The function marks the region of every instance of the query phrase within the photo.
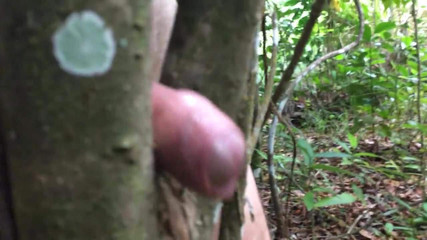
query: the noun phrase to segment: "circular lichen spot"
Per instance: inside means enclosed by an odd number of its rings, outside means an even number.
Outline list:
[[[53,35],[53,49],[54,55],[63,70],[74,75],[89,77],[106,73],[111,67],[115,55],[116,49],[115,41],[111,29],[107,28],[103,20],[99,15],[92,11],[88,10],[79,13],[73,13],[67,18],[65,22]]]

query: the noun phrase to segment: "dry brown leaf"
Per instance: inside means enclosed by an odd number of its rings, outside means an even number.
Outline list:
[[[359,234],[363,235],[362,236],[371,240],[379,240],[379,238],[378,238],[373,234],[372,233],[367,231],[367,230],[362,229],[362,230],[359,231]]]

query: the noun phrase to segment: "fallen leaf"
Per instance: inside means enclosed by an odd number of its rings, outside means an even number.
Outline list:
[[[360,234],[366,238],[367,238],[371,240],[379,240],[379,238],[378,238],[373,234],[372,233],[367,231],[367,230],[362,229],[362,230],[359,231],[359,235]]]

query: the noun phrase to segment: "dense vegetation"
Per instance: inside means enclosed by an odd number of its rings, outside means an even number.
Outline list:
[[[268,215],[270,226],[275,236],[293,239],[385,239],[427,239],[426,156],[425,138],[427,131],[427,84],[427,4],[423,1],[395,0],[361,0],[360,5],[361,15],[356,9],[359,1],[348,1],[330,0],[328,6],[324,6],[291,80],[287,85],[288,93],[276,133],[274,120],[268,119],[265,125],[252,162]],[[261,101],[268,92],[268,74],[273,74],[275,86],[279,83],[296,50],[296,46],[309,18],[313,0],[267,0],[264,21],[260,34],[258,84]],[[353,49],[324,60],[307,73],[307,66],[329,53],[356,41],[359,33],[361,39]],[[359,19],[363,15],[363,32],[359,31]],[[274,37],[279,39],[276,49]],[[274,33],[277,26],[278,34]]]

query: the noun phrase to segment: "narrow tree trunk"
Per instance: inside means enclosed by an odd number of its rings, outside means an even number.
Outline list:
[[[0,0],[0,7],[0,94],[1,143],[0,150],[0,239],[40,240],[59,239],[157,239],[153,206],[153,192],[151,150],[151,130],[149,96],[149,83],[146,70],[148,59],[147,49],[149,24],[148,17],[150,2],[146,0],[110,1],[82,0],[49,0],[39,1],[17,0]],[[70,13],[90,10],[98,14],[112,31],[117,43],[115,58],[109,72],[92,77],[76,76],[63,71],[53,53],[52,38],[55,31],[62,26]]]
[[[251,73],[256,35],[261,18],[264,0],[183,0],[179,2],[178,12],[172,37],[163,71],[162,82],[174,87],[193,89],[208,97],[237,122],[246,134],[251,123],[251,116],[250,101],[252,92],[248,81]],[[190,226],[190,239],[212,239],[212,227],[215,222],[214,213],[218,202],[194,196],[190,202],[180,202],[185,207],[190,205],[196,212],[189,218],[184,217]],[[236,196],[232,201],[226,203],[223,210],[221,228],[221,239],[240,239],[243,220],[243,204],[244,176]]]

